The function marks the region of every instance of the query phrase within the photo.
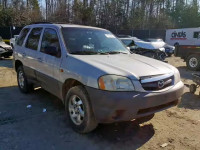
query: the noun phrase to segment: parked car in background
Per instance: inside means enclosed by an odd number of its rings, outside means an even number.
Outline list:
[[[165,49],[164,49],[162,44],[159,45],[158,43],[147,42],[142,40],[135,37],[130,37],[128,38],[119,38],[132,52],[138,54],[153,58],[159,60],[164,61],[167,55],[165,52]]]
[[[14,59],[14,67],[17,73],[18,86],[21,92],[27,93],[37,84],[46,90],[60,98],[64,104],[70,124],[74,130],[80,133],[86,133],[95,129],[99,123],[110,123],[124,121],[150,116],[157,112],[168,108],[177,105],[183,92],[184,85],[180,79],[179,71],[175,67],[163,62],[136,54],[130,54],[130,51],[123,45],[121,41],[110,32],[104,29],[93,27],[77,25],[59,24],[43,24],[34,24],[24,27],[20,34],[15,46]]]
[[[19,35],[15,35],[13,36],[15,37],[10,39],[10,44],[12,47],[13,49],[14,47],[14,46]]]
[[[156,43],[157,43],[165,48],[165,53],[170,57],[173,53],[174,55],[175,47],[176,46],[172,46],[166,43],[161,39],[156,39],[151,38],[144,40],[146,41]]]
[[[8,57],[12,56],[13,51],[11,46],[7,44],[3,41],[2,37],[0,37],[0,57],[8,58]]]

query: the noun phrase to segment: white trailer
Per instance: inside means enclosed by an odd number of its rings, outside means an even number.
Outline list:
[[[200,46],[200,27],[196,28],[190,28],[174,29],[170,29],[166,30],[166,35],[165,42],[169,44],[170,45],[175,45],[173,46],[180,45],[191,45]]]

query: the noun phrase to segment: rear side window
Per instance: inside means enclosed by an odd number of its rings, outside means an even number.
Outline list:
[[[46,28],[48,29],[44,29],[46,30],[44,31],[41,45],[41,49],[40,51],[49,55],[56,56],[56,57],[60,57],[61,53],[59,41],[57,34],[57,33],[54,29]]]
[[[33,50],[37,50],[40,37],[42,30],[42,28],[33,28],[29,35],[27,40],[26,43],[26,47]]]
[[[19,37],[17,39],[17,45],[22,46],[23,43],[25,38],[28,33],[30,29],[31,28],[27,28],[23,29],[20,33]]]

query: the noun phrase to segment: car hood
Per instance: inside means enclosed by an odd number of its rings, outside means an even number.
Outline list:
[[[164,43],[162,42],[147,42],[140,40],[136,41],[135,40],[135,44],[139,47],[146,49],[158,49],[163,47],[164,45]]]
[[[3,43],[5,42],[0,42],[0,47],[7,48],[11,48],[11,46],[7,44]]]
[[[72,57],[74,57],[94,67],[99,69],[102,73],[104,73],[99,76],[106,74],[113,74],[117,75],[126,76],[134,80],[135,79],[140,79],[140,77],[156,75],[160,75],[164,74],[173,73],[173,68],[172,66],[168,64],[154,59],[139,55],[135,54],[116,54],[112,55],[72,55]]]

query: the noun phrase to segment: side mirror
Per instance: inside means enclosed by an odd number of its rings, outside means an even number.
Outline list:
[[[60,53],[57,49],[57,47],[53,46],[48,46],[44,48],[45,53],[56,57],[60,57]]]

